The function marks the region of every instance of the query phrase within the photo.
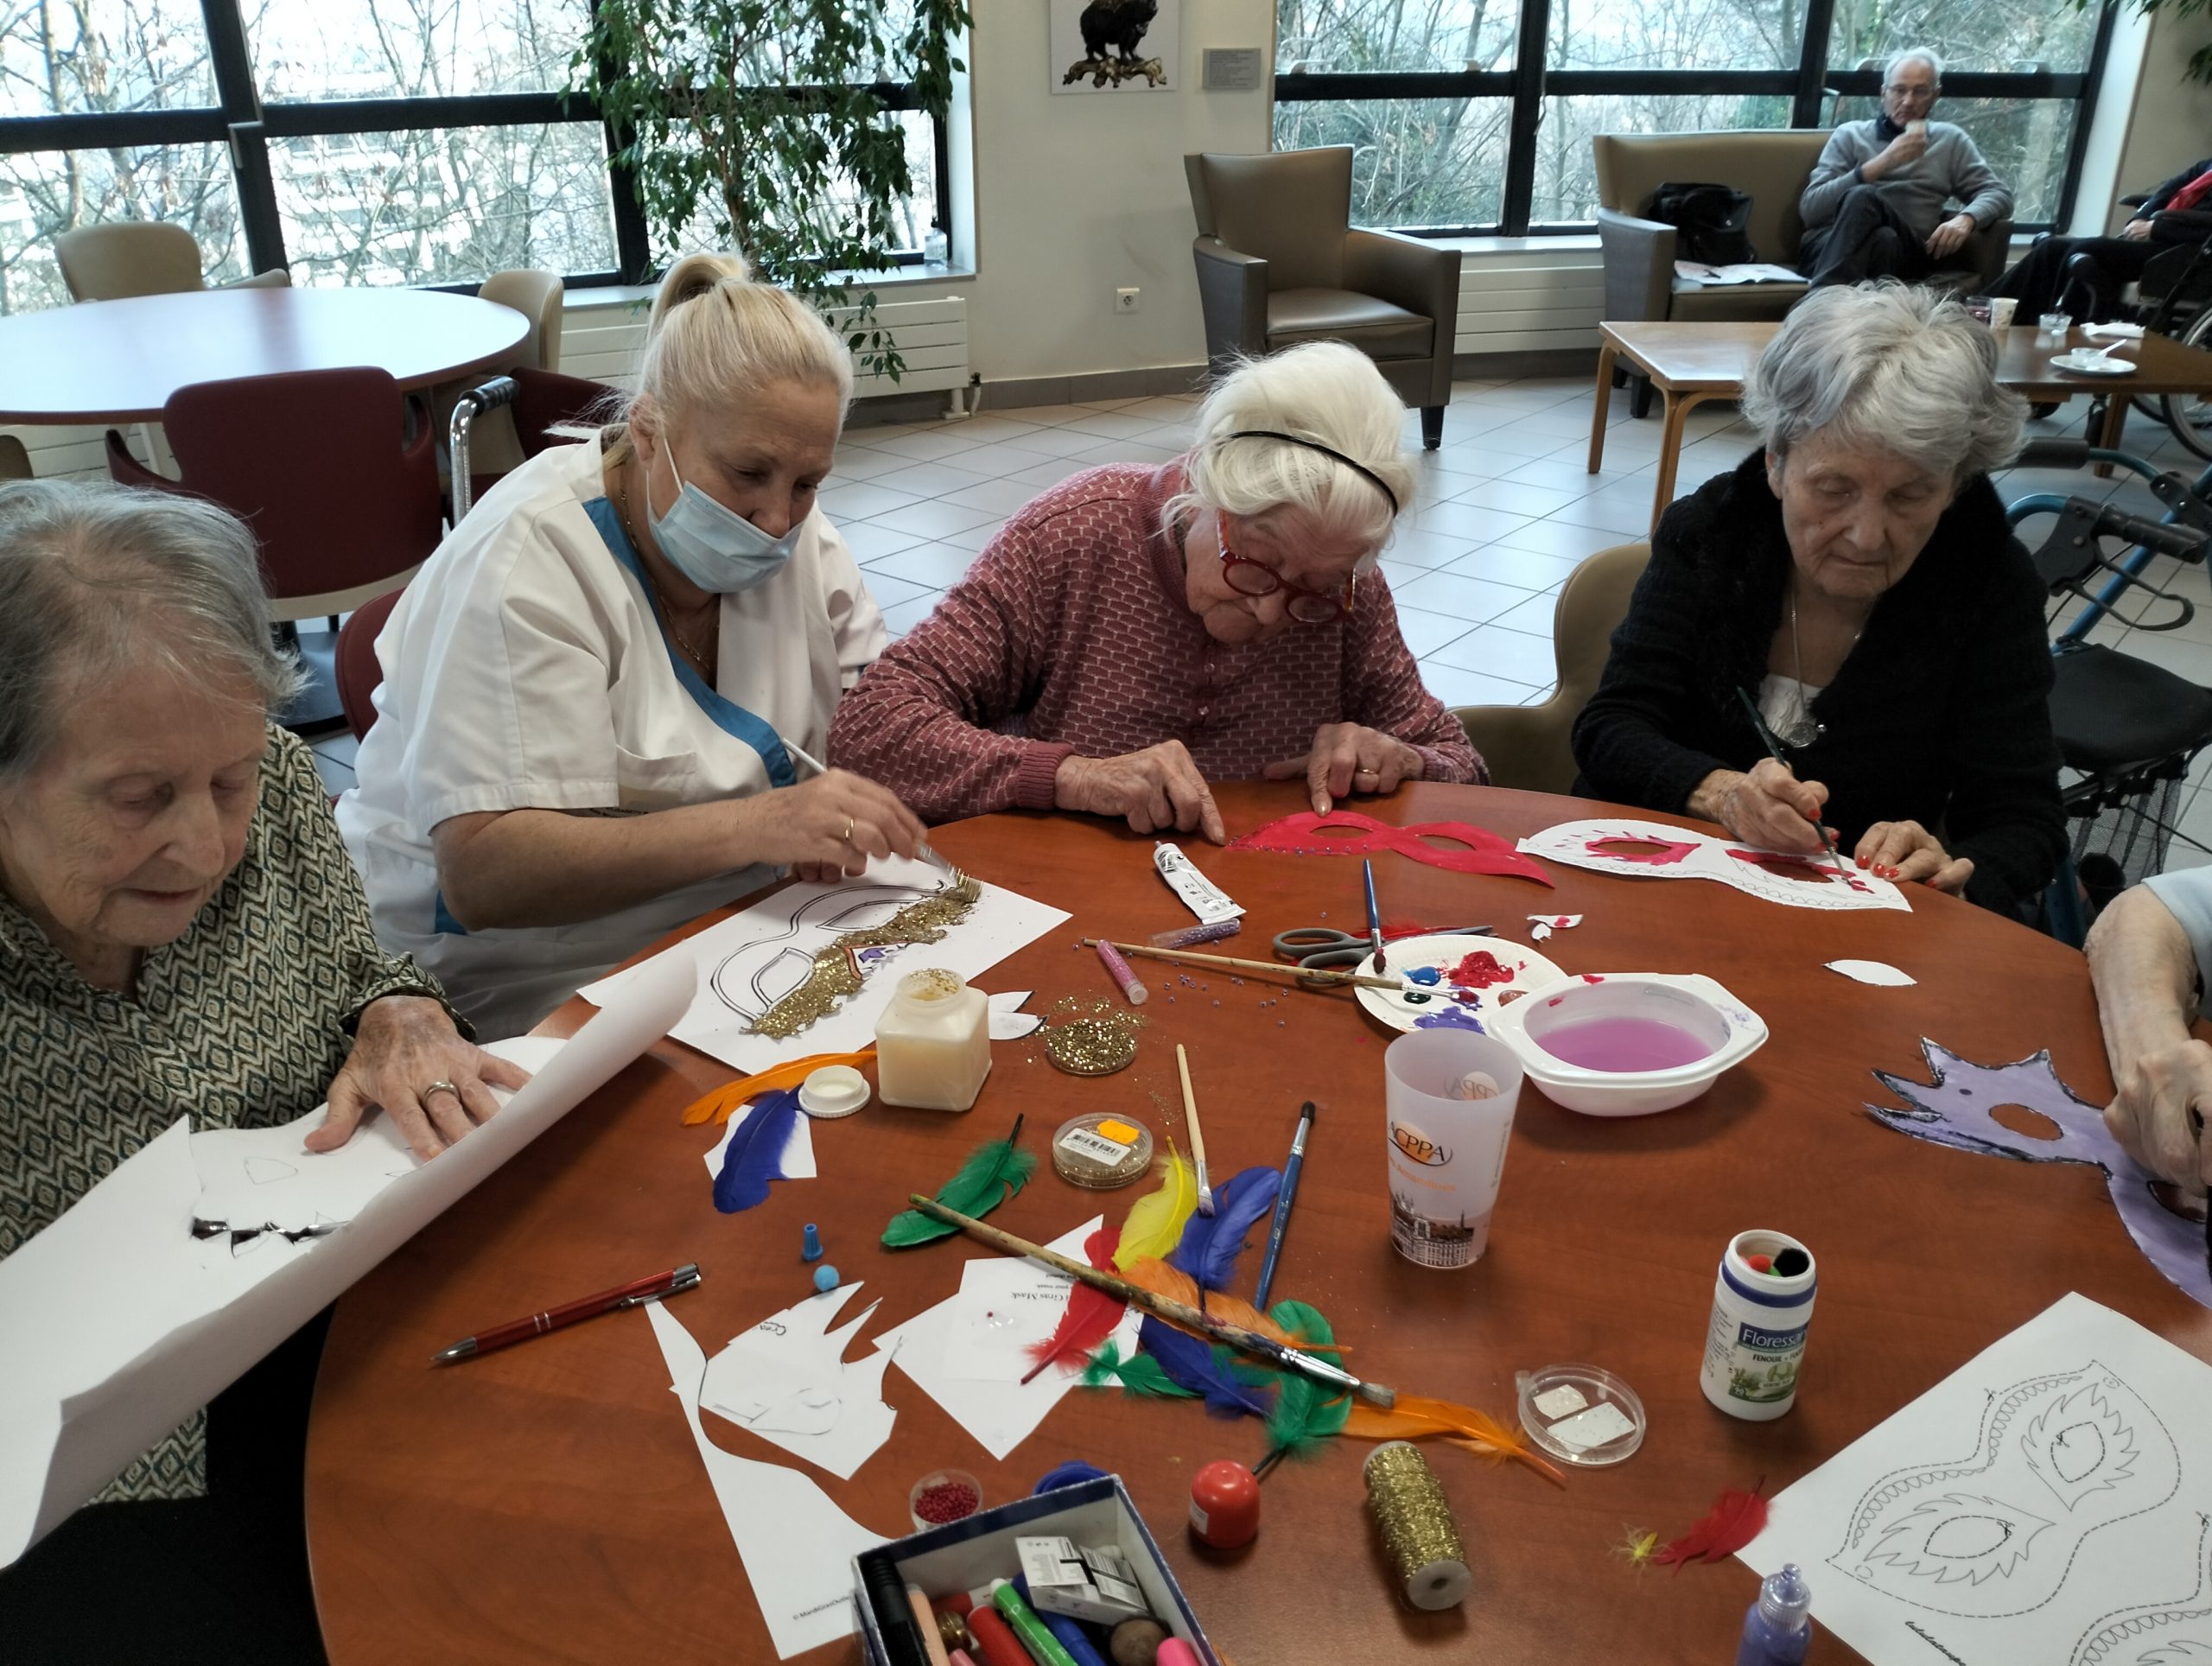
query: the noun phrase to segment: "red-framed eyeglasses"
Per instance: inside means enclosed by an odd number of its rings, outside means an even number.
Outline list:
[[[1352,609],[1356,577],[1348,575],[1338,592],[1332,593],[1313,590],[1289,582],[1274,569],[1236,553],[1230,548],[1224,525],[1217,530],[1224,581],[1241,595],[1256,598],[1282,592],[1286,594],[1285,611],[1300,623],[1330,624],[1347,617]]]

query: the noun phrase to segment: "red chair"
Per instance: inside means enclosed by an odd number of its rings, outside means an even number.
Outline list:
[[[124,485],[211,499],[240,517],[257,536],[271,620],[282,623],[347,613],[404,583],[440,544],[444,523],[435,452],[426,408],[405,397],[388,372],[364,367],[285,373],[196,384],[176,390],[164,404],[162,423],[181,479],[150,472],[130,456],[119,433],[109,429],[105,446],[111,478]],[[302,645],[311,684],[279,720],[302,732],[334,726],[342,717],[330,663],[333,651]]]
[[[397,589],[365,602],[345,620],[337,640],[334,671],[338,692],[346,719],[356,740],[364,740],[378,718],[372,697],[382,680],[381,666],[375,652],[375,641],[404,591]]]
[[[526,461],[554,445],[573,442],[567,436],[550,435],[546,430],[555,426],[603,420],[619,407],[621,391],[607,384],[524,366],[513,368],[479,387],[487,392],[511,379],[516,389],[507,408],[515,437]],[[464,430],[456,430],[451,462],[468,485],[467,501],[471,506],[502,478],[500,474],[475,468]]]

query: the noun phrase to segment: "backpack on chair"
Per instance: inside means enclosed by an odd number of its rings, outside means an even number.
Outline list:
[[[1680,258],[1716,266],[1751,263],[1759,258],[1745,230],[1754,202],[1751,195],[1719,183],[1665,183],[1656,187],[1647,211],[1648,218],[1676,226],[1680,233],[1678,250]]]

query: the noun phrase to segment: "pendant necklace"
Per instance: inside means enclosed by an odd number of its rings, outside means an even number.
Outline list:
[[[1793,655],[1793,713],[1776,728],[1777,739],[1794,750],[1808,747],[1825,732],[1825,727],[1812,715],[1806,696],[1798,620],[1797,587],[1794,576],[1790,588],[1790,620]],[[1851,645],[1854,650],[1863,633],[1863,625],[1853,634]]]
[[[628,510],[630,493],[626,481],[617,512],[626,534],[639,554],[639,567],[659,608],[670,638],[711,688],[715,683],[715,671],[703,655],[690,644],[677,624],[675,612],[654,577],[632,524]]]

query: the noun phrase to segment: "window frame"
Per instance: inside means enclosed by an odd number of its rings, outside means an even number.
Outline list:
[[[1274,104],[1359,103],[1400,99],[1509,99],[1512,104],[1501,216],[1495,225],[1388,227],[1416,238],[1587,236],[1596,222],[1530,222],[1545,100],[1580,96],[1695,95],[1789,97],[1791,129],[1820,130],[1822,103],[1829,97],[1879,97],[1881,79],[1877,72],[1832,69],[1827,62],[1834,12],[1834,0],[1808,0],[1797,67],[1760,70],[1558,70],[1547,67],[1551,0],[1520,0],[1516,62],[1511,71],[1413,72],[1278,72],[1274,78]],[[2087,66],[2078,73],[1946,72],[1942,90],[1946,97],[2069,102],[2077,107],[2054,221],[2016,222],[2016,232],[2053,229],[2070,222],[2118,10],[2118,0],[2101,0]]]
[[[604,119],[597,102],[598,74],[590,90],[354,99],[302,99],[264,102],[254,78],[242,0],[200,0],[219,104],[122,113],[73,113],[0,118],[0,155],[200,144],[224,145],[230,157],[251,271],[289,266],[269,151],[269,140],[446,129],[598,124],[603,131],[618,261],[617,270],[562,275],[569,289],[645,284],[657,276],[649,233],[626,167],[617,160],[630,139]],[[933,224],[950,237],[952,219],[948,122],[932,116],[936,187]],[[913,83],[885,81],[870,87],[886,113],[922,109]],[[925,253],[909,251],[890,258],[899,267],[923,264]],[[412,285],[473,294],[478,283]]]

